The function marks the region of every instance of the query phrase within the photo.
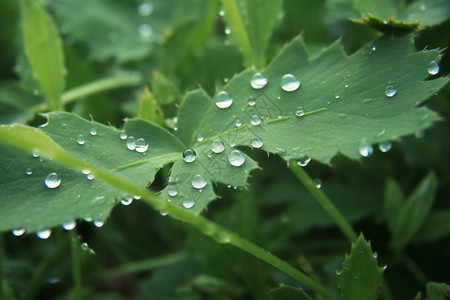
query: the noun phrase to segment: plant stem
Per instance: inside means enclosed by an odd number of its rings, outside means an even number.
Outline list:
[[[322,190],[316,187],[315,183],[311,178],[295,161],[291,161],[289,165],[291,170],[293,171],[296,176],[304,185],[310,192],[323,208],[330,216],[335,222],[349,241],[352,242],[356,241],[357,237],[356,233],[348,222]]]
[[[73,281],[74,285],[74,300],[83,300],[82,279],[81,269],[80,254],[80,246],[79,239],[75,230],[71,230],[70,233],[71,252],[72,260]]]

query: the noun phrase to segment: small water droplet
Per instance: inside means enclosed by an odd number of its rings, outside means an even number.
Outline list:
[[[387,265],[382,266],[381,268],[383,271],[387,269]]]
[[[381,142],[380,142],[379,146],[379,150],[382,152],[389,152],[387,151],[391,150],[392,146],[391,142],[389,140],[385,140]]]
[[[397,89],[395,89],[392,85],[388,85],[385,89],[385,95],[388,97],[392,97],[397,94]]]
[[[142,197],[139,195],[135,195],[132,197],[136,200],[140,200]]]
[[[302,106],[298,106],[296,110],[296,113],[295,113],[297,117],[301,117],[304,116],[305,113],[303,108]]]
[[[375,260],[378,256],[377,252],[374,252],[373,254],[373,258],[375,258]]]
[[[260,89],[264,88],[267,84],[268,83],[268,79],[265,77],[264,77],[262,73],[256,72],[252,77],[250,83],[253,89]]]
[[[145,3],[141,3],[138,7],[138,13],[142,16],[149,16],[153,11],[154,10],[154,6],[150,3],[143,2]]]
[[[215,102],[217,107],[224,109],[229,107],[232,105],[233,101],[233,100],[229,94],[225,91],[220,91],[216,96]]]
[[[339,99],[340,97],[340,95],[335,95],[335,99]]]
[[[245,157],[243,153],[241,151],[237,150],[232,150],[228,157],[228,158],[231,165],[236,167],[241,166],[243,165],[245,161]]]
[[[15,236],[20,236],[24,234],[26,230],[24,229],[26,228],[21,227],[23,228],[17,228],[13,230],[12,229],[12,234]]]
[[[239,119],[235,121],[235,126],[238,127],[242,126],[242,123]]]
[[[96,226],[98,228],[102,227],[104,224],[104,220],[100,219],[94,219],[93,223],[95,227]]]
[[[34,150],[32,154],[32,155],[34,158],[38,158],[39,156],[39,151],[38,150]]]
[[[44,182],[47,187],[52,189],[56,188],[60,185],[61,181],[61,180],[57,174],[55,173],[49,173],[45,178]]]
[[[77,143],[81,145],[85,144],[85,142],[84,138],[82,134],[81,134],[77,136]]]
[[[97,132],[95,128],[91,128],[90,133],[92,136],[98,135],[97,134]]]
[[[167,192],[170,197],[174,197],[178,195],[178,190],[176,186],[172,185],[170,185],[169,187],[168,185]]]
[[[135,150],[136,146],[136,142],[134,137],[133,136],[129,136],[126,141],[126,145],[129,150]]]
[[[217,139],[211,142],[211,151],[215,153],[221,153],[223,152],[225,147],[224,146],[223,142],[218,139]]]
[[[194,201],[190,196],[186,195],[182,200],[182,205],[184,208],[188,208],[188,209],[193,207],[195,203],[194,202]]]
[[[141,37],[147,39],[151,37],[153,33],[153,31],[150,25],[146,24],[143,24],[139,26],[138,30]]]
[[[226,28],[224,32],[225,32],[226,36],[227,35],[231,34],[231,29],[230,28]]]
[[[300,154],[298,159],[297,160],[297,164],[302,167],[304,167],[308,165],[311,160],[311,158],[309,156],[302,153],[303,154]]]
[[[82,173],[85,175],[90,174],[91,171],[88,169],[82,169]]]
[[[300,85],[300,81],[297,78],[297,77],[292,74],[286,74],[282,77],[281,84],[281,88],[285,91],[290,92],[294,91],[298,89]]]
[[[127,135],[125,131],[123,130],[122,129],[119,133],[119,135],[120,139],[125,140],[127,137]]]
[[[320,188],[322,187],[322,183],[321,179],[317,178],[318,179],[314,179],[314,183],[315,187],[319,189]]]
[[[46,230],[38,231],[37,230],[36,234],[38,238],[43,239],[47,239],[49,238],[51,234],[51,230],[49,229]]]
[[[90,254],[95,254],[95,251],[91,248],[89,246],[86,242],[82,242],[80,246],[82,250],[88,252]]]
[[[196,152],[192,149],[186,149],[183,153],[183,157],[184,161],[189,163],[195,161],[196,159]]]
[[[254,106],[256,103],[256,101],[254,97],[252,96],[250,96],[248,100],[248,105],[250,106]]]
[[[120,201],[122,205],[126,206],[130,205],[133,201],[133,196],[128,193],[124,193],[122,196],[121,201]]]
[[[88,174],[87,173],[86,178],[91,181],[95,178],[94,174]]]
[[[421,4],[420,6],[420,10],[423,11],[425,11],[427,8],[426,4]]]
[[[193,187],[197,189],[201,189],[205,187],[207,183],[207,181],[199,174],[195,175],[194,175],[191,182]]]
[[[39,90],[35,89],[34,91],[33,89],[33,95],[38,96],[40,94]]]
[[[430,75],[435,75],[439,73],[440,68],[438,62],[437,62],[433,60],[433,61],[430,62],[428,66],[427,71]]]
[[[71,220],[67,222],[62,225],[63,229],[68,231],[74,229],[76,226],[76,222],[75,220]]]
[[[31,168],[27,168],[25,171],[26,175],[31,175],[32,173],[32,169]]]
[[[371,50],[374,51],[376,51],[376,46],[372,46]]]
[[[347,88],[349,87],[349,84],[345,84],[344,87]]]
[[[257,115],[252,115],[250,120],[251,124],[255,126],[260,125],[261,121],[261,118]]]
[[[253,148],[261,148],[263,145],[263,141],[259,136],[255,136],[251,139],[250,143]]]
[[[202,142],[204,139],[204,137],[200,135],[198,135],[197,140],[198,142]]]
[[[340,276],[342,273],[342,271],[338,270],[336,270],[336,275]]]
[[[219,12],[219,16],[223,17],[224,15],[225,17],[225,11],[222,7]]]
[[[373,148],[371,144],[369,142],[365,141],[362,141],[359,147],[359,152],[361,156],[366,157],[370,156],[373,152]]]
[[[138,138],[135,143],[135,150],[140,153],[144,153],[148,149],[148,145],[145,140],[144,138]]]

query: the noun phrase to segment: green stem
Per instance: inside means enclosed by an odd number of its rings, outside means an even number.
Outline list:
[[[70,233],[71,250],[72,262],[73,279],[74,287],[74,300],[82,300],[83,298],[82,281],[82,277],[80,257],[80,246],[79,239],[75,230],[71,230]]]
[[[304,185],[310,192],[323,208],[330,216],[335,222],[349,241],[352,242],[356,241],[357,237],[356,233],[348,222],[331,201],[325,194],[321,189],[317,188],[314,182],[311,178],[301,167],[297,165],[295,161],[290,161],[290,168],[296,176]]]

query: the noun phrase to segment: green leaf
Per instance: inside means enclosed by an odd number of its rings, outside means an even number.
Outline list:
[[[152,85],[151,83],[153,93],[158,101],[161,105],[167,105],[181,102],[181,96],[179,91],[173,82],[168,79],[160,72],[154,71],[153,76]]]
[[[450,296],[450,285],[443,283],[432,282],[428,283],[426,287],[427,291],[427,300],[445,300],[449,298]]]
[[[23,227],[30,232],[46,229],[82,218],[104,220],[117,201],[121,199],[124,193],[120,189],[103,183],[95,178],[90,180],[74,166],[71,170],[56,163],[60,161],[69,161],[71,157],[82,160],[88,165],[97,166],[121,176],[143,187],[152,181],[158,169],[179,157],[183,147],[179,141],[159,126],[142,120],[130,120],[125,125],[126,132],[136,138],[143,138],[150,143],[146,155],[127,149],[126,141],[119,138],[119,133],[117,129],[88,121],[69,113],[50,113],[48,117],[48,123],[41,129],[22,126],[1,126],[2,142],[15,143],[19,146],[24,143],[32,145],[53,159],[42,157],[43,161],[24,151],[0,144],[4,156],[0,163],[2,169],[7,170],[0,175],[1,204],[0,231]],[[56,188],[52,189],[45,187],[44,180],[47,174],[55,172],[60,176],[61,184]],[[92,129],[96,129],[96,136],[90,133]],[[31,175],[25,174],[28,167]]]
[[[275,300],[312,300],[312,298],[307,295],[301,288],[298,288],[290,286],[283,286],[276,288],[272,289],[269,291],[269,295],[270,299]]]
[[[431,213],[428,217],[424,222],[422,226],[418,231],[415,238],[415,242],[433,242],[450,234],[450,210],[449,209],[445,210],[442,210]]]
[[[397,225],[398,217],[399,213],[404,202],[405,201],[405,197],[401,188],[395,180],[391,178],[389,178],[386,184],[385,193],[384,203],[383,207],[385,216],[389,227],[391,231],[394,231]]]
[[[341,292],[342,298],[348,300],[357,300],[364,299],[366,300],[377,299],[380,290],[384,268],[378,266],[376,255],[376,253],[373,253],[370,245],[361,234],[355,244],[352,244],[350,255],[345,258],[342,270],[337,272],[338,280],[338,286]]]
[[[282,1],[278,0],[267,1],[255,0],[244,0],[240,1],[232,0],[221,0],[225,9],[225,19],[231,31],[231,35],[244,56],[247,67],[254,66],[258,69],[262,69],[265,65],[265,56],[269,40],[272,34],[273,29],[278,19],[281,9]]]
[[[142,119],[157,123],[157,124],[162,125],[164,124],[164,118],[163,113],[157,101],[153,95],[147,87],[146,88],[141,96],[140,101],[140,107],[138,113],[138,117],[142,118]]]
[[[24,43],[25,53],[32,68],[34,77],[40,85],[42,90],[46,97],[52,110],[59,110],[61,107],[61,95],[64,89],[66,72],[64,65],[64,57],[61,42],[55,24],[49,15],[39,3],[35,0],[20,0],[22,19],[22,32]]]
[[[399,211],[394,229],[392,232],[392,241],[395,251],[400,252],[415,235],[425,221],[429,214],[435,199],[438,183],[437,179],[434,173],[431,173],[426,176],[408,198]]]

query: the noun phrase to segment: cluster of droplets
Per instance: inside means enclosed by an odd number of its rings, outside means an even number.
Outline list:
[[[136,139],[132,136],[128,136],[124,133],[121,132],[119,135],[120,138],[126,140],[126,146],[129,150],[134,151],[145,154],[148,149],[148,144],[144,138],[140,138]]]
[[[373,154],[373,147],[370,143],[366,141],[362,141],[359,146],[358,150],[360,155],[364,157],[368,157]],[[384,140],[379,143],[378,147],[380,151],[385,153],[386,152],[390,151],[392,147],[392,143],[388,140]]]

